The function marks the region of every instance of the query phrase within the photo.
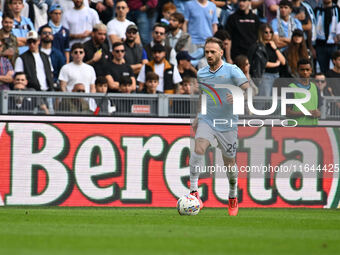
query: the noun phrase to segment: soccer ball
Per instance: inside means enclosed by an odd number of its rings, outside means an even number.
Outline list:
[[[189,194],[190,195],[185,195],[179,198],[177,202],[177,209],[179,214],[182,215],[196,215],[199,213],[200,209],[200,205],[199,201],[196,197]]]

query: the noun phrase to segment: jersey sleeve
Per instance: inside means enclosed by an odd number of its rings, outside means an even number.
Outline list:
[[[231,72],[231,77],[233,81],[236,86],[240,86],[245,83],[249,81],[248,80],[244,74],[241,70],[241,69],[236,66],[233,66]]]

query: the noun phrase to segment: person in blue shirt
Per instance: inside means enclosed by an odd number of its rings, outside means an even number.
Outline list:
[[[281,0],[279,4],[279,14],[276,18],[272,20],[271,24],[274,34],[273,38],[275,43],[279,49],[281,49],[282,52],[289,44],[294,30],[297,29],[303,30],[301,22],[297,19],[295,18],[291,15],[293,7],[291,2],[288,0]]]
[[[9,0],[9,8],[12,12],[14,17],[14,26],[12,30],[12,34],[16,36],[17,38],[19,49],[19,56],[28,50],[28,46],[26,44],[26,37],[28,32],[32,30],[34,31],[35,30],[34,26],[32,22],[29,18],[22,16],[21,15],[21,11],[24,9],[23,0]]]
[[[237,66],[226,63],[222,60],[223,54],[223,42],[219,39],[212,37],[206,40],[204,47],[204,52],[208,65],[198,71],[197,77],[200,88],[206,99],[206,113],[202,112],[198,116],[193,123],[193,129],[196,130],[194,151],[191,152],[189,164],[190,166],[190,194],[198,198],[202,209],[203,205],[198,193],[198,181],[200,173],[204,166],[204,155],[210,145],[214,145],[216,140],[222,153],[224,164],[229,181],[229,200],[228,211],[230,216],[236,216],[238,212],[237,187],[237,181],[238,171],[235,159],[237,146],[237,126],[238,116],[233,114],[233,97],[231,90],[238,90],[242,91],[246,90],[249,86],[248,80],[243,73]],[[235,87],[231,89],[230,86]]]

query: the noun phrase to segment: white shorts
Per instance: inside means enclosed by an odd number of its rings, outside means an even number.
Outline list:
[[[224,132],[219,132],[212,129],[207,123],[203,121],[199,121],[198,126],[196,132],[195,139],[200,138],[201,138],[205,139],[209,141],[211,146],[219,147],[222,151],[222,155],[228,158],[235,158],[236,154],[237,146],[237,130],[233,130]]]

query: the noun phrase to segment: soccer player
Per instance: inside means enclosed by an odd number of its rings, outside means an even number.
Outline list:
[[[204,50],[208,65],[198,71],[198,81],[201,89],[207,96],[206,104],[207,108],[206,114],[199,114],[193,123],[193,129],[196,130],[194,151],[191,153],[190,162],[190,194],[198,198],[203,209],[203,204],[198,193],[198,182],[200,171],[204,166],[204,155],[209,145],[214,145],[214,139],[216,139],[222,152],[223,159],[227,172],[230,187],[229,194],[228,213],[232,216],[236,216],[238,212],[237,187],[237,182],[238,170],[235,160],[237,144],[237,126],[238,116],[233,114],[233,97],[230,90],[222,87],[225,85],[232,85],[240,87],[242,90],[246,90],[249,86],[248,80],[240,69],[236,66],[223,62],[223,42],[219,39],[211,37],[205,41]],[[215,99],[211,98],[207,91],[211,94],[217,93],[214,96],[218,98],[222,101],[215,105]],[[215,125],[215,120],[220,120],[222,119],[229,124]],[[218,83],[222,88],[215,87]]]

